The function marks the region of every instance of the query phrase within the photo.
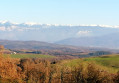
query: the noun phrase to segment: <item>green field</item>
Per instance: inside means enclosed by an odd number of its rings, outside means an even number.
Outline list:
[[[115,54],[106,56],[95,57],[83,58],[79,59],[69,60],[65,60],[60,63],[66,66],[69,66],[74,67],[80,64],[84,64],[84,66],[85,66],[90,63],[92,63],[98,66],[102,69],[106,70],[110,72],[114,72],[114,73],[118,71],[119,71],[119,54]]]
[[[88,58],[84,59],[84,61],[94,61],[98,64],[105,66],[110,67],[117,69],[119,68],[119,54],[114,54],[116,55],[111,55],[98,57]]]
[[[7,57],[8,56],[12,58],[54,58],[55,56],[48,55],[36,54],[6,54],[3,56]]]

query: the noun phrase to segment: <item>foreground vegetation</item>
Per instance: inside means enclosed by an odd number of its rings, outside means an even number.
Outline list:
[[[119,83],[119,75],[118,71],[114,72],[110,71],[109,68],[115,69],[118,70],[118,64],[116,65],[118,62],[119,55],[111,56],[94,57],[90,58],[86,58],[69,60],[61,60],[57,62],[54,62],[56,61],[52,59],[52,60],[37,58],[20,59],[4,57],[2,52],[0,52],[0,83]],[[114,66],[113,64],[115,64],[116,67],[112,67]],[[110,65],[109,65],[111,62],[112,60],[112,64]]]
[[[0,79],[1,83],[118,83],[119,81],[119,75],[118,71],[117,73],[108,72],[110,71],[106,70],[99,65],[95,64],[96,63],[89,62],[82,60],[79,59],[80,63],[75,64],[75,63],[77,60],[72,61],[73,60],[65,60],[61,61],[57,63],[51,63],[51,62],[47,60],[37,59],[20,59],[20,60],[9,58],[5,58],[1,56],[0,59]],[[70,61],[71,61],[73,62],[71,63]]]

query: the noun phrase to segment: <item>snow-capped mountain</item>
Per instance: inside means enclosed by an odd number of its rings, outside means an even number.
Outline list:
[[[7,21],[2,22],[4,21],[0,22],[0,39],[17,40],[33,40],[49,42],[53,42],[58,41],[69,38],[73,38],[86,37],[94,37],[101,36],[113,33],[118,33],[119,31],[119,27],[117,26],[101,25],[76,25],[78,26],[72,25],[64,25],[50,24],[46,24],[30,23],[14,23]]]

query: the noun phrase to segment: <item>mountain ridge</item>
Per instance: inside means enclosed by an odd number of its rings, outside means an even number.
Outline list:
[[[89,47],[98,47],[113,48],[118,48],[119,50],[119,42],[118,44],[119,39],[118,36],[119,38],[119,33],[112,33],[114,34],[110,34],[96,37],[87,37],[75,38],[71,38],[63,40],[56,42],[57,44],[66,45],[80,46]]]
[[[110,26],[102,25],[104,26],[96,25],[76,25],[78,26],[72,25],[60,25],[44,24],[40,24],[30,23],[32,24],[26,23],[15,23],[9,22],[5,21],[7,22],[0,22],[0,39],[4,39],[13,40],[28,41],[32,40],[48,42],[52,43],[58,41],[70,38],[87,37],[94,37],[94,36],[96,37],[105,35],[113,33],[115,33],[119,32],[119,28],[114,28],[119,26],[116,26],[111,28]]]

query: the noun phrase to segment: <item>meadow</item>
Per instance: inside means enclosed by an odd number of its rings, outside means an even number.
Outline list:
[[[112,54],[114,55],[103,56],[99,57],[87,58],[83,60],[86,61],[94,61],[98,64],[105,66],[110,67],[117,69],[119,68],[119,54]]]
[[[4,54],[5,57],[18,58],[54,58],[55,56],[48,55],[38,54]]]
[[[85,64],[85,66],[90,63],[92,63],[96,65],[102,69],[103,69],[111,73],[114,73],[119,71],[119,54],[114,54],[110,55],[107,55],[96,57],[80,58],[80,59],[66,60],[63,61],[59,64],[64,64],[66,66],[74,67],[79,65],[80,64]]]

